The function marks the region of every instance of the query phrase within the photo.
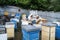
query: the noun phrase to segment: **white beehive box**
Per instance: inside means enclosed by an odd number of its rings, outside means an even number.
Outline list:
[[[7,40],[7,35],[5,27],[5,25],[0,25],[0,40]]]
[[[0,40],[7,40],[7,34],[0,34]]]

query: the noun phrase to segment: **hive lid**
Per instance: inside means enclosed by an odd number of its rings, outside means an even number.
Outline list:
[[[6,22],[6,25],[14,25],[14,23],[12,22]]]
[[[54,23],[48,22],[41,25],[49,27],[55,27],[57,25]]]
[[[55,23],[59,26],[60,26],[60,22],[52,22]]]
[[[12,22],[6,22],[5,27],[8,28],[14,28],[15,24]]]
[[[32,25],[24,25],[26,26],[22,26],[22,29],[26,30],[28,32],[33,31],[40,30],[40,28],[38,28]]]

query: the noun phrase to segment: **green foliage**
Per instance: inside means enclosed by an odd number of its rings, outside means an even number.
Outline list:
[[[60,11],[60,0],[55,0],[54,3],[54,11]]]
[[[29,0],[18,0],[19,2],[26,5],[27,4],[31,1]]]
[[[42,10],[55,11],[60,11],[60,0],[0,0],[0,5],[13,5],[18,6],[25,9],[31,9],[38,10]]]

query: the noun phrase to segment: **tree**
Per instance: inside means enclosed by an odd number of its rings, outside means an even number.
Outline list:
[[[54,11],[60,11],[60,0],[3,0],[5,1],[1,0],[0,1],[0,5],[11,5],[20,7],[26,9],[32,9],[37,10],[41,10]]]

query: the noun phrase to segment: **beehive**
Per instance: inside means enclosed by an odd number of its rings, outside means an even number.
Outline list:
[[[9,38],[14,38],[14,26],[13,22],[9,23],[11,22],[6,22],[6,26],[7,36]]]
[[[14,28],[7,28],[7,32],[8,38],[14,38]]]
[[[55,27],[53,26],[42,26],[42,35],[41,40],[55,40]]]

